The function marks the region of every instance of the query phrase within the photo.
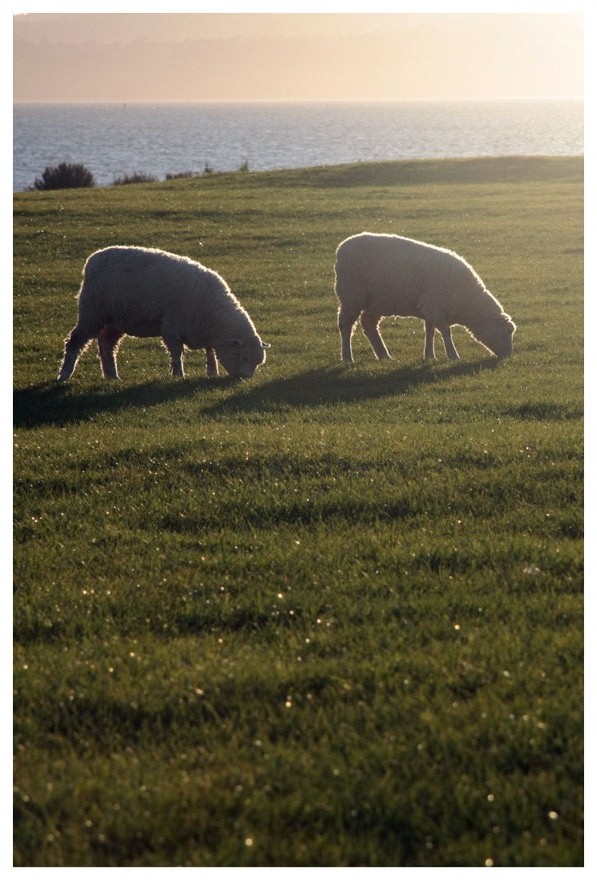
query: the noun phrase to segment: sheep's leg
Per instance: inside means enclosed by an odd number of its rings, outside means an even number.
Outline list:
[[[358,318],[358,312],[348,310],[345,306],[341,306],[338,313],[338,325],[341,336],[341,358],[343,361],[354,362],[351,343],[354,326]]]
[[[454,360],[460,359],[453,341],[450,326],[447,324],[443,324],[437,326],[437,327],[441,334],[444,342],[446,353],[449,359]]]
[[[219,375],[218,364],[215,351],[213,348],[206,347],[206,373],[207,377],[216,377]]]
[[[434,344],[435,328],[433,324],[425,320],[425,338],[424,359],[435,359],[435,351]]]
[[[383,340],[379,331],[379,324],[381,316],[370,313],[364,310],[360,317],[360,321],[364,332],[368,339],[372,347],[375,354],[378,359],[390,359],[391,357]]]
[[[105,324],[99,334],[97,339],[100,359],[104,378],[109,379],[119,379],[116,360],[117,347],[122,335],[113,325]]]
[[[183,361],[183,344],[179,338],[163,336],[164,344],[169,354],[169,359],[170,371],[173,376],[184,378]]]
[[[79,358],[85,348],[94,335],[93,333],[85,332],[77,325],[72,330],[65,342],[65,347],[62,365],[57,380],[64,381],[70,378],[74,371]]]

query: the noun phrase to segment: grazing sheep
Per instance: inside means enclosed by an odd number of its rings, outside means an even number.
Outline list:
[[[459,359],[451,334],[451,324],[463,325],[481,343],[498,357],[510,356],[513,350],[512,339],[516,326],[473,269],[462,257],[449,250],[399,236],[364,232],[345,239],[337,248],[335,269],[336,279],[335,290],[339,302],[338,323],[342,341],[341,358],[353,362],[351,336],[358,317],[376,356],[381,359],[391,357],[379,332],[379,321],[384,316],[410,316],[423,319],[425,323],[424,358],[435,359],[434,336],[436,328],[441,333],[448,358]]]
[[[173,375],[183,377],[183,347],[207,350],[207,376],[218,376],[218,359],[231,377],[250,378],[257,367],[265,362],[265,350],[269,345],[262,342],[249,316],[219,274],[190,259],[156,249],[124,246],[114,246],[92,253],[84,266],[82,283],[78,296],[78,322],[65,342],[64,359],[57,380],[64,381],[72,375],[80,355],[91,339],[97,338],[103,377],[117,379],[116,354],[119,342],[124,335],[143,337],[161,336],[170,357],[170,368]]]

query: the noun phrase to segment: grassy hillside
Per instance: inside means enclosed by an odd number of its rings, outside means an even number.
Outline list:
[[[576,866],[582,864],[582,406],[583,172],[581,159],[510,159],[354,165],[262,174],[240,173],[92,190],[15,194],[14,250],[15,700],[15,863],[20,866]],[[248,383],[205,379],[203,353],[188,353],[185,382],[168,377],[166,353],[155,340],[125,340],[119,355],[121,382],[103,382],[94,349],[88,350],[69,384],[55,384],[64,337],[76,321],[76,291],[84,259],[94,250],[113,243],[143,244],[186,254],[221,272],[272,347],[267,362]],[[377,363],[359,329],[354,335],[355,366],[340,364],[333,279],[334,250],[341,238],[364,229],[399,233],[454,248],[469,260],[517,323],[514,358],[498,363],[460,327],[453,332],[461,362],[447,362],[440,339],[436,364],[423,363],[423,323],[385,320],[382,333],[395,360]]]

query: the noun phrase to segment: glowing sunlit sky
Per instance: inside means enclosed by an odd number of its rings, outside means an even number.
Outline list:
[[[207,13],[35,14],[14,16],[14,101],[281,101],[494,98],[581,98],[583,94],[583,19],[580,14],[554,13],[357,13],[285,13],[211,14]]]

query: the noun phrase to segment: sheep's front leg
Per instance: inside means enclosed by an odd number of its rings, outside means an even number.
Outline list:
[[[379,324],[381,316],[372,314],[364,310],[360,317],[361,326],[370,343],[375,354],[378,359],[390,359],[391,357],[383,340],[379,331]]]
[[[425,338],[424,359],[435,359],[434,339],[435,333],[435,328],[433,324],[425,320]]]
[[[215,377],[219,376],[219,372],[217,359],[215,351],[213,348],[206,347],[206,373],[207,377]]]
[[[117,368],[116,355],[119,341],[123,335],[113,326],[107,323],[99,333],[97,340],[100,359],[104,378],[109,379],[119,379]]]
[[[446,324],[442,324],[437,326],[443,338],[446,353],[449,359],[454,360],[460,359],[454,344],[452,337],[450,326]]]
[[[184,378],[183,361],[183,344],[179,338],[163,336],[164,344],[169,354],[169,359],[170,371],[173,376]]]
[[[351,341],[353,330],[358,317],[358,312],[350,311],[345,307],[341,306],[338,313],[338,325],[341,336],[341,358],[343,361],[354,362]]]

